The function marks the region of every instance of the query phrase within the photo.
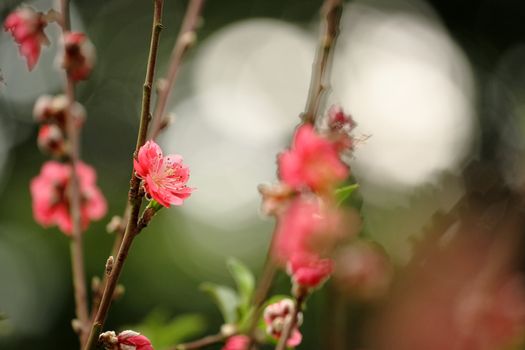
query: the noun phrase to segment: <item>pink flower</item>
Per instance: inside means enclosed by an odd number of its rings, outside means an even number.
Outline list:
[[[295,303],[290,299],[283,299],[275,303],[269,305],[265,308],[263,317],[266,327],[266,332],[271,336],[277,340],[281,337],[283,331],[286,324],[290,322],[295,310]],[[297,321],[290,337],[287,342],[287,347],[295,347],[301,343],[302,339],[302,335],[299,330],[299,327],[302,323],[302,313],[299,312],[297,316]]]
[[[341,162],[338,152],[337,146],[332,142],[320,136],[316,133],[311,125],[303,125],[296,132],[291,150],[285,152],[280,155],[278,161],[280,177],[285,183],[294,188],[300,190],[304,188],[309,188],[316,192],[322,192],[332,188],[339,182],[347,178],[349,172],[347,166]]]
[[[184,200],[188,198],[194,189],[187,187],[186,184],[189,178],[189,168],[183,164],[183,158],[179,155],[172,155],[164,156],[160,147],[153,141],[148,141],[139,150],[137,158],[134,161],[134,167],[137,177],[141,178],[144,182],[144,187],[147,194],[161,205],[168,207],[171,205],[182,205]]]
[[[295,198],[282,214],[278,218],[274,243],[272,249],[272,253],[275,260],[281,265],[286,266],[295,256],[326,255],[331,251],[336,243],[344,236],[346,227],[343,221],[344,218],[341,212],[334,208],[328,207],[322,207],[319,201],[301,196]]]
[[[139,333],[129,330],[121,332],[117,337],[118,341],[118,350],[154,350],[148,338],[144,336]]]
[[[229,338],[228,339],[225,344],[222,350],[247,350],[250,340],[246,335],[236,335]]]
[[[288,271],[292,278],[294,284],[303,287],[312,288],[316,288],[329,278],[333,271],[333,260],[328,258],[321,258],[317,255],[313,254],[295,254],[290,260],[288,264]]]
[[[65,51],[62,66],[71,78],[76,81],[87,79],[91,72],[95,63],[96,57],[95,49],[92,43],[84,33],[76,32],[68,32],[64,38],[64,43]]]
[[[48,45],[49,41],[44,32],[44,28],[47,26],[47,22],[42,12],[37,12],[31,7],[22,7],[10,14],[6,19],[4,23],[4,30],[10,32],[19,47],[20,54],[26,58],[28,69],[32,70],[37,62],[40,55],[42,44]]]
[[[53,225],[57,225],[61,231],[67,234],[71,234],[72,230],[72,220],[70,214],[69,198],[68,198],[71,169],[69,165],[64,164],[54,161],[48,161],[42,167],[40,174],[31,181],[30,188],[32,196],[33,215],[36,221],[44,227],[48,227]],[[91,220],[97,220],[101,218],[105,215],[107,208],[105,199],[96,185],[96,174],[93,168],[79,161],[76,167],[76,172],[79,180],[81,200],[81,223],[84,230],[88,227]]]

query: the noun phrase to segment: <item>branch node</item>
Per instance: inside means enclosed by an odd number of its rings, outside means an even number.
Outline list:
[[[105,268],[105,272],[108,277],[111,273],[114,265],[114,258],[113,256],[109,256],[106,262]]]

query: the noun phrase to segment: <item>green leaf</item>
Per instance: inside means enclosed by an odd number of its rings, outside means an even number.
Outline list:
[[[222,315],[225,322],[231,324],[236,324],[238,319],[238,315],[237,311],[239,306],[239,297],[237,293],[232,289],[230,287],[219,285],[213,283],[205,282],[200,287],[203,291],[210,295],[219,309]]]
[[[236,283],[239,297],[239,310],[241,314],[241,318],[247,313],[250,307],[253,295],[255,288],[255,278],[252,272],[240,261],[232,257],[227,260],[227,266],[229,271]]]
[[[357,184],[353,184],[339,188],[335,190],[335,194],[338,204],[339,205],[340,205],[348,199],[355,191],[355,190],[359,188],[359,184],[355,183]]]
[[[206,327],[205,319],[201,316],[196,314],[187,314],[176,317],[170,320],[166,313],[160,310],[154,310],[138,325],[124,327],[128,329],[133,329],[145,335],[152,343],[155,349],[161,350],[195,337],[204,332]]]

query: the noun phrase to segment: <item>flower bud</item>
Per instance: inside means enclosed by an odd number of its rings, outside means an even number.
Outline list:
[[[248,346],[250,342],[250,338],[245,335],[236,335],[229,338],[228,339],[225,344],[222,350],[248,350]]]
[[[144,336],[137,332],[130,330],[126,330],[116,335],[114,331],[109,331],[102,333],[99,337],[99,342],[102,343],[106,350],[153,350],[151,343],[148,338]]]
[[[290,322],[295,312],[295,304],[293,300],[289,299],[283,299],[275,303],[269,305],[265,308],[263,317],[266,327],[266,332],[271,336],[277,340],[280,338],[286,324]],[[302,340],[302,336],[298,328],[302,323],[302,313],[298,313],[297,320],[291,335],[287,342],[287,347],[294,347],[300,344]]]
[[[67,110],[69,102],[67,97],[63,95],[52,96],[48,95],[42,95],[37,100],[33,109],[33,114],[35,119],[38,123],[53,124],[57,124],[64,132],[66,129],[66,124]],[[69,112],[74,119],[77,127],[80,127],[83,123],[86,117],[86,112],[83,106],[77,102],[73,102],[70,107]]]
[[[95,49],[92,43],[84,33],[76,32],[68,32],[64,38],[64,55],[62,63],[62,66],[66,71],[70,78],[76,81],[87,79],[91,72],[95,63],[96,57]]]
[[[58,126],[54,124],[46,124],[41,126],[38,134],[37,141],[38,146],[41,151],[46,154],[49,154],[55,157],[59,157],[64,156],[67,152],[67,144],[65,140],[62,132]]]

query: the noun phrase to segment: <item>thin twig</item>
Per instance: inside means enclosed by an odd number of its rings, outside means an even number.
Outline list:
[[[184,57],[195,41],[196,39],[196,30],[204,3],[204,0],[190,0],[182,22],[181,28],[172,51],[168,71],[167,76],[159,81],[158,95],[152,121],[150,139],[156,139],[162,128],[165,117],[165,111],[169,97],[173,88]]]
[[[198,349],[212,345],[223,341],[227,339],[227,337],[221,333],[218,333],[213,335],[209,335],[197,340],[190,342],[177,345],[169,350],[193,350]]]
[[[295,300],[295,308],[292,316],[286,324],[280,338],[275,350],[285,350],[287,347],[287,343],[292,334],[293,331],[297,323],[299,313],[301,312],[306,298],[308,294],[306,290],[302,288],[299,292]]]
[[[158,95],[152,118],[150,130],[150,139],[155,140],[162,130],[167,102],[175,83],[184,56],[195,40],[195,31],[203,8],[204,0],[190,0],[175,44],[171,56],[168,71],[166,78],[161,79],[162,83],[159,87],[158,91]],[[116,256],[122,242],[125,230],[125,226],[122,230],[115,231],[115,240],[112,248],[111,255]],[[94,293],[91,319],[95,318],[101,299],[101,293]],[[127,222],[129,216],[130,206],[128,201],[121,221]],[[107,283],[108,276],[105,273],[100,286],[100,290],[102,291]]]
[[[90,319],[92,323],[95,318],[99,308],[101,301],[103,292],[107,283],[109,276],[108,274],[103,273],[103,277],[101,282],[96,291],[94,291],[92,299],[92,307]],[[126,228],[123,224],[118,227],[114,233],[115,237],[111,251],[110,256],[117,256],[125,233]],[[130,209],[129,203],[130,202],[126,201],[126,208],[124,214],[122,218],[122,223],[129,221]]]
[[[132,170],[128,199],[130,207],[130,213],[123,240],[110,276],[105,287],[101,302],[92,326],[88,340],[84,349],[89,350],[94,349],[103,326],[106,319],[121,272],[134,238],[138,233],[137,228],[140,208],[142,203],[142,196],[139,196],[140,184],[141,181]],[[162,24],[162,18],[163,0],[154,0],[154,9],[151,40],[145,81],[143,87],[142,105],[139,130],[134,155],[136,157],[140,148],[145,142],[150,118],[151,93],[157,56],[158,46]]]
[[[321,14],[324,28],[320,40],[315,60],[312,67],[312,74],[310,83],[309,92],[306,104],[305,111],[302,116],[303,123],[314,123],[319,111],[324,93],[327,89],[329,85],[329,76],[333,56],[333,52],[339,31],[339,25],[342,12],[342,0],[325,0],[322,7]]]
[[[71,177],[69,187],[69,194],[70,212],[72,223],[72,232],[70,246],[72,269],[74,292],[76,308],[76,317],[80,325],[78,332],[81,346],[86,339],[89,322],[89,315],[87,299],[87,292],[84,259],[81,219],[81,201],[79,181],[76,168],[79,158],[79,140],[78,129],[74,117],[70,112],[70,108],[75,100],[75,84],[72,78],[66,74],[66,79],[65,90],[68,102],[66,123],[67,135],[70,147],[69,162]],[[70,30],[69,0],[61,0],[62,28],[62,33],[64,37]]]
[[[271,255],[271,252],[275,237],[275,231],[272,235],[272,240],[269,247],[262,274],[256,290],[253,302],[253,313],[251,316],[249,327],[247,333],[250,339],[247,349],[251,349],[255,345],[256,341],[255,337],[259,319],[263,311],[262,307],[270,290],[274,278],[277,271],[277,267]]]

